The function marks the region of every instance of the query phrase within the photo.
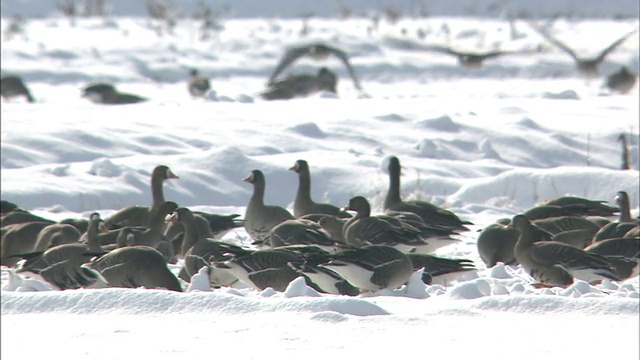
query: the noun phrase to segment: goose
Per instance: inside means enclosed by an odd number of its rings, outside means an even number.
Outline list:
[[[455,57],[461,67],[468,69],[476,69],[481,68],[486,60],[502,56],[516,54],[529,54],[533,52],[529,50],[510,51],[504,50],[474,51],[463,51],[454,49],[450,46],[434,45],[425,45],[417,42],[396,38],[387,38],[384,40],[387,45],[400,50],[425,51],[435,52]]]
[[[319,266],[331,269],[351,284],[361,290],[368,291],[375,291],[385,289],[395,289],[408,281],[413,271],[413,266],[409,257],[400,251],[392,247],[384,245],[369,245],[359,248],[349,249],[329,256],[329,261]]]
[[[18,76],[12,75],[8,75],[0,78],[0,93],[3,99],[7,100],[14,97],[24,96],[28,102],[32,103],[36,101],[22,79]]]
[[[199,97],[205,97],[211,88],[209,79],[200,75],[199,71],[196,69],[192,69],[190,72],[190,76],[188,82],[188,91],[194,98]]]
[[[22,210],[18,205],[12,202],[5,200],[0,200],[0,215],[3,216],[11,212],[19,210]]]
[[[271,248],[275,248],[290,245],[313,245],[321,248],[327,251],[336,252],[339,245],[336,241],[332,239],[330,233],[319,224],[313,221],[305,219],[296,219],[292,220],[287,220],[275,226],[271,231],[269,235],[269,243]]]
[[[90,215],[89,226],[87,232],[88,243],[69,243],[56,246],[50,248],[45,251],[38,251],[26,254],[18,255],[26,259],[17,272],[30,272],[38,274],[46,281],[62,290],[69,289],[76,289],[88,286],[97,281],[98,277],[93,273],[81,267],[85,263],[91,260],[92,256],[90,253],[99,253],[105,251],[101,248],[98,235],[101,221],[99,213],[93,213]]]
[[[270,231],[281,222],[294,219],[294,216],[287,210],[279,206],[264,204],[264,197],[266,185],[265,177],[262,171],[258,170],[253,170],[250,175],[242,180],[251,184],[254,188],[253,193],[247,206],[244,218],[244,227],[248,234],[256,244],[262,244],[267,242]]]
[[[118,248],[98,257],[91,261],[82,265],[86,270],[98,272],[110,287],[117,287],[134,288],[143,287],[149,289],[153,289],[160,288],[179,292],[183,292],[178,278],[168,269],[166,260],[163,255],[154,248],[142,245]],[[134,236],[130,232],[129,236]]]
[[[449,259],[427,254],[408,254],[413,266],[414,271],[423,269],[422,280],[427,285],[437,284],[445,286],[458,279],[469,272],[476,270],[472,260],[466,259]]]
[[[627,66],[621,66],[619,70],[607,76],[604,83],[604,87],[608,89],[613,92],[624,94],[628,93],[635,85],[637,81],[638,76],[631,71]]]
[[[599,53],[597,56],[588,58],[579,57],[576,52],[567,45],[549,34],[545,29],[534,23],[530,22],[529,24],[534,30],[548,41],[572,57],[576,64],[578,71],[584,76],[591,78],[596,78],[599,74],[598,67],[602,64],[608,54],[615,50],[618,47],[632,35],[638,31],[637,28],[625,34],[613,42]]]
[[[280,80],[269,85],[260,95],[264,100],[287,100],[300,97],[305,97],[318,92],[323,91],[337,93],[337,84],[338,80],[336,74],[325,68],[321,68],[316,75],[303,74],[295,75],[290,75]]]
[[[591,243],[593,236],[597,233],[600,228],[597,224],[585,218],[576,216],[562,216],[560,217],[549,218],[532,221],[536,226],[553,235],[552,240],[569,244],[580,249]]]
[[[300,256],[304,259],[304,263],[293,262],[287,264],[301,273],[304,277],[307,284],[313,288],[320,292],[336,295],[341,295],[356,296],[360,294],[360,290],[348,282],[334,271],[328,268],[320,266],[321,264],[329,261],[329,257],[331,253],[315,245],[291,245],[278,248],[278,250],[289,251]]]
[[[243,226],[244,219],[236,219],[241,215],[237,214],[222,215],[203,212],[199,211],[192,212],[200,232],[204,237],[218,239],[223,238],[225,234],[232,230]],[[182,222],[168,222],[166,227],[165,234],[166,238],[173,244],[175,255],[184,256],[184,252],[193,244],[187,245],[184,250],[182,244],[183,244],[185,231],[184,226]]]
[[[4,227],[9,226],[14,224],[18,224],[32,222],[45,222],[54,225],[55,221],[48,219],[42,217],[34,214],[28,211],[20,209],[16,209],[16,210],[9,212],[1,217],[0,222],[0,227]]]
[[[420,231],[411,225],[398,223],[394,224],[381,218],[369,215],[371,211],[369,202],[363,196],[357,196],[350,199],[349,203],[343,210],[351,210],[357,212],[355,216],[347,221],[343,228],[343,235],[348,245],[355,247],[361,247],[367,245],[387,245],[395,248],[403,252],[413,252],[426,253],[431,252],[438,248],[440,244],[434,244],[435,241],[428,242],[422,239],[420,235]]]
[[[334,215],[343,218],[351,217],[348,213],[341,211],[340,208],[331,204],[314,202],[311,197],[311,179],[309,166],[306,160],[297,160],[293,166],[289,170],[297,173],[299,178],[299,186],[294,200],[293,209],[293,215],[298,218],[308,214],[323,214]]]
[[[608,258],[618,277],[624,280],[638,276],[640,273],[640,237],[624,237],[620,238],[613,238],[599,241],[591,244],[583,249],[586,251],[597,254],[602,255]]]
[[[41,230],[50,225],[50,222],[44,222],[36,221],[34,222],[30,222],[10,225],[10,226],[2,228],[3,232],[0,247],[0,265],[4,265],[8,267],[14,267],[20,259],[11,256],[18,254],[21,254],[33,252],[34,247],[36,243]]]
[[[345,65],[351,77],[356,89],[361,90],[362,88],[356,75],[354,70],[351,65],[347,53],[335,47],[330,46],[324,43],[316,42],[293,47],[286,50],[283,56],[277,65],[276,68],[269,78],[267,85],[273,85],[278,76],[289,66],[296,61],[304,56],[308,56],[315,60],[324,60],[330,55],[334,55]]]
[[[55,246],[65,244],[77,243],[82,235],[82,233],[75,227],[71,225],[57,223],[46,226],[39,232],[33,251],[44,251],[49,248]]]
[[[621,133],[618,137],[618,141],[620,141],[621,145],[621,164],[620,169],[623,170],[627,170],[631,169],[630,151],[629,147],[625,133]]]
[[[173,246],[163,234],[163,230],[165,222],[165,218],[173,212],[178,206],[175,202],[169,201],[164,201],[160,207],[151,214],[151,218],[148,227],[127,227],[128,232],[121,231],[116,241],[118,247],[141,245],[145,245],[156,249],[161,252],[168,262],[172,263],[176,263],[175,255],[173,251]]]
[[[563,243],[552,241],[542,241],[535,227],[525,216],[520,214],[515,216],[512,220],[512,225],[520,234],[514,249],[515,256],[517,260],[532,278],[539,282],[543,286],[559,286],[564,287],[573,283],[574,277],[591,283],[606,279],[619,281],[609,261],[603,256],[587,252]]]
[[[403,201],[400,196],[400,179],[401,167],[399,159],[394,156],[389,158],[388,172],[389,170],[389,186],[387,194],[384,201],[383,207],[385,211],[391,210],[415,213],[416,215],[420,216],[427,225],[435,225],[450,228],[453,235],[457,231],[466,231],[470,230],[464,225],[471,225],[470,222],[461,220],[458,216],[451,212],[425,201]]]
[[[620,211],[617,208],[606,205],[606,201],[602,200],[592,200],[580,197],[572,196],[561,196],[555,198],[549,199],[540,204],[542,206],[558,206],[568,211],[570,211],[572,216],[599,216],[606,217],[613,216]]]
[[[618,205],[620,209],[619,218],[617,222],[612,222],[604,226],[596,232],[593,238],[594,242],[610,238],[623,237],[627,237],[626,233],[629,233],[629,237],[633,237],[635,232],[636,236],[640,236],[638,232],[639,222],[631,217],[629,197],[626,191],[618,191],[614,200]]]
[[[257,290],[263,290],[270,287],[277,291],[283,292],[290,282],[301,275],[300,271],[296,270],[294,264],[300,266],[304,263],[304,259],[294,252],[278,249],[266,249],[264,250],[258,250],[240,257],[235,257],[226,261],[213,263],[214,267],[227,271],[238,278],[241,282]]]
[[[477,248],[481,259],[485,264],[487,268],[491,268],[499,262],[509,265],[517,265],[517,261],[515,257],[514,250],[519,234],[516,230],[509,226],[499,223],[494,223],[484,228],[480,233],[477,239]]]
[[[204,266],[208,268],[210,283],[211,287],[229,286],[236,282],[237,278],[230,273],[211,267],[211,263],[226,260],[230,257],[235,257],[245,255],[252,251],[236,245],[203,236],[196,222],[194,214],[188,208],[180,207],[171,214],[166,217],[166,221],[173,223],[179,222],[183,224],[185,230],[184,235],[184,265],[180,272],[179,277],[186,281],[199,272],[200,269]]]
[[[128,206],[116,212],[105,220],[105,226],[109,229],[126,226],[148,226],[150,220],[151,214],[155,212],[165,201],[163,191],[163,184],[165,180],[174,179],[179,179],[167,165],[159,165],[154,168],[151,177],[151,181],[152,203],[151,207],[147,206]]]
[[[113,105],[133,104],[147,101],[147,99],[134,94],[122,93],[116,90],[114,85],[106,83],[95,83],[89,85],[83,89],[82,97],[87,98],[91,101],[98,104]]]

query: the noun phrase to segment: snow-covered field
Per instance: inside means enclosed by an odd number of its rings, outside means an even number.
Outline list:
[[[638,86],[626,95],[609,94],[601,88],[603,78],[586,80],[577,73],[572,59],[547,43],[524,23],[516,23],[521,37],[512,41],[506,21],[471,18],[405,19],[395,26],[382,21],[379,31],[368,34],[369,19],[310,19],[308,36],[300,36],[301,20],[263,18],[226,20],[223,29],[208,41],[199,41],[194,20],[180,20],[173,33],[159,37],[144,18],[78,19],[74,28],[67,19],[53,16],[26,22],[25,33],[2,41],[2,74],[22,75],[38,102],[31,104],[15,99],[2,103],[2,197],[53,221],[99,211],[103,218],[126,204],[150,205],[149,174],[156,165],[167,164],[181,179],[164,183],[165,198],[196,210],[243,214],[253,188],[241,180],[255,168],[266,172],[266,203],[292,208],[298,177],[288,169],[299,158],[310,162],[313,198],[342,206],[355,194],[369,198],[375,212],[380,212],[389,181],[385,162],[390,155],[398,156],[403,164],[402,192],[405,199],[424,199],[451,210],[476,225],[460,236],[462,242],[438,250],[437,256],[473,259],[478,270],[447,286],[424,286],[417,278],[401,289],[351,298],[317,293],[296,279],[285,292],[226,289],[180,293],[159,290],[123,289],[20,292],[15,290],[19,279],[2,270],[2,358],[129,359],[139,357],[165,359],[234,356],[242,359],[360,357],[383,359],[401,356],[463,358],[516,357],[522,359],[638,359],[639,355],[639,278],[593,286],[578,280],[569,288],[533,289],[522,268],[499,265],[487,270],[476,251],[477,230],[501,218],[513,216],[547,199],[567,194],[612,202],[617,190],[628,191],[634,217],[639,214]],[[323,64],[339,74],[338,96],[322,93],[302,100],[266,102],[258,96],[286,46],[319,39],[347,51],[365,90],[354,89],[341,62],[331,58]],[[638,26],[637,20],[559,19],[552,26],[555,34],[587,56],[596,53],[623,34]],[[445,43],[444,22],[449,26],[452,43],[461,48],[537,49],[540,44],[545,52],[490,58],[480,70],[461,69],[453,57],[434,53],[408,51],[389,46],[388,37],[401,38],[401,28],[407,29],[406,39],[427,43]],[[100,106],[80,97],[81,88],[92,81],[112,81],[120,90],[149,97],[148,103],[120,106]],[[603,77],[626,65],[638,72],[638,37],[637,33],[610,55],[600,68]],[[192,99],[186,89],[187,73],[194,66],[211,79],[215,94],[206,99]],[[630,142],[632,170],[620,170],[621,146],[616,138],[625,132]],[[294,73],[315,72],[319,64],[303,59],[290,69]],[[229,233],[225,239],[245,245],[251,243],[243,229]],[[418,27],[428,32],[424,41],[415,37]],[[10,20],[2,18],[3,31]]]

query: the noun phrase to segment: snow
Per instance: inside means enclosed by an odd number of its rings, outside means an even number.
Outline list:
[[[401,37],[402,26],[413,42],[417,28],[430,30],[425,42],[442,43],[446,37],[438,32],[446,22],[455,42],[467,47],[532,49],[547,44],[523,22],[515,23],[522,37],[511,41],[507,22],[478,4],[474,17],[458,17],[477,2],[461,1],[451,10],[429,0],[431,18],[403,18],[396,26],[381,20],[379,32],[367,35],[367,18],[338,19],[333,6],[317,6],[318,2],[273,1],[269,12],[249,1],[234,1],[217,37],[200,42],[194,20],[180,19],[173,33],[159,37],[146,20],[141,2],[114,1],[114,16],[107,19],[78,18],[75,26],[46,7],[27,0],[2,3],[2,28],[6,30],[11,14],[27,15],[24,37],[2,38],[2,73],[22,75],[38,101],[33,104],[17,99],[2,102],[1,197],[46,218],[87,217],[96,210],[104,217],[125,205],[150,203],[149,178],[154,166],[165,163],[181,178],[164,183],[165,198],[196,210],[243,214],[253,189],[241,179],[257,168],[267,176],[266,203],[292,208],[298,177],[288,169],[300,158],[310,162],[313,199],[344,206],[353,195],[364,195],[380,213],[388,184],[386,161],[393,154],[402,162],[402,197],[429,200],[476,224],[458,242],[438,250],[437,256],[472,259],[478,269],[447,285],[424,285],[416,271],[406,286],[352,297],[321,294],[296,279],[282,292],[244,287],[210,289],[205,268],[180,292],[144,289],[91,289],[56,291],[49,285],[2,267],[2,359],[64,355],[68,359],[193,358],[232,356],[244,359],[358,357],[385,359],[408,353],[451,358],[513,356],[523,359],[605,358],[638,359],[639,278],[593,285],[578,280],[567,288],[535,289],[523,268],[499,264],[487,270],[476,252],[477,231],[499,219],[516,215],[547,199],[568,194],[611,203],[618,190],[629,192],[633,216],[640,214],[638,87],[626,95],[610,94],[601,88],[602,78],[587,80],[579,76],[571,58],[553,47],[542,53],[497,57],[475,71],[460,68],[453,57],[393,48],[385,39]],[[348,50],[365,92],[357,92],[340,62],[332,58],[323,63],[339,75],[338,96],[320,93],[305,99],[268,102],[257,96],[286,46],[319,39]],[[542,17],[573,12],[575,17],[560,18],[552,24],[555,33],[584,54],[594,54],[637,25],[637,2],[591,2],[578,8],[573,2],[544,2],[532,14]],[[112,81],[118,89],[151,99],[141,104],[108,107],[93,104],[80,97],[80,88],[93,81]],[[608,56],[600,69],[604,77],[626,64],[638,73],[638,34]],[[188,70],[194,66],[210,79],[215,92],[206,99],[192,99],[185,88]],[[633,170],[620,170],[621,146],[616,139],[622,131],[628,134]],[[317,11],[306,38],[299,35],[303,11]],[[303,59],[290,69],[294,73],[313,72],[319,64]],[[226,234],[226,240],[250,246],[244,229]],[[363,14],[373,2],[344,1]],[[526,9],[530,2],[512,1],[512,9]],[[183,2],[185,12],[195,2]]]

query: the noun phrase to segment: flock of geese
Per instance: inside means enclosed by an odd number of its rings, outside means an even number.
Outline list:
[[[278,81],[278,77],[289,67],[301,58],[307,57],[313,60],[323,60],[333,55],[344,64],[357,90],[363,90],[355,71],[349,60],[347,52],[321,42],[314,42],[307,44],[291,47],[286,50],[267,81],[267,88],[259,94],[264,100],[285,100],[307,96],[321,91],[337,93],[338,76],[327,68],[322,66],[316,74],[290,74]],[[527,54],[533,51],[515,51],[493,50],[483,52],[479,51],[461,51],[450,46],[421,44],[400,39],[385,39],[388,45],[399,47],[405,50],[414,50],[438,53],[453,56],[463,68],[474,69],[482,67],[485,60],[511,54]],[[582,57],[573,49],[549,33],[547,29],[529,21],[529,26],[554,46],[572,57],[580,74],[588,78],[595,78],[599,76],[599,68],[607,56],[639,30],[637,28],[623,35],[593,57]],[[82,96],[96,103],[111,105],[132,104],[147,101],[145,97],[133,94],[119,92],[113,84],[100,82],[90,84],[83,89]],[[635,86],[638,77],[626,66],[621,66],[619,70],[607,76],[603,85],[612,92],[627,93]],[[0,93],[3,98],[25,97],[28,102],[35,102],[35,99],[22,79],[16,75],[6,75],[0,79]],[[194,98],[208,96],[211,86],[209,79],[201,75],[197,69],[191,69],[189,75],[187,89]]]
[[[2,200],[2,236],[0,262],[17,273],[37,274],[44,280],[59,289],[97,288],[101,287],[154,288],[183,291],[180,279],[188,283],[196,275],[205,274],[211,287],[246,286],[259,290],[270,288],[283,292],[291,281],[302,276],[309,286],[323,293],[349,295],[400,287],[418,270],[425,284],[446,284],[477,268],[472,260],[446,258],[433,255],[434,250],[462,241],[456,237],[473,225],[451,212],[428,202],[402,200],[400,188],[401,165],[398,157],[389,157],[389,187],[383,206],[384,214],[372,214],[369,201],[364,196],[354,196],[344,208],[316,202],[311,198],[311,177],[309,163],[300,159],[289,169],[298,175],[299,183],[293,206],[293,213],[283,207],[265,204],[266,179],[262,171],[255,169],[244,180],[254,187],[242,220],[238,214],[223,215],[194,211],[163,198],[163,182],[179,178],[168,166],[158,165],[151,175],[152,206],[126,206],[105,219],[95,212],[87,219],[67,219],[57,222],[37,216],[8,201]],[[552,199],[510,219],[502,219],[482,230],[477,240],[479,256],[488,268],[500,263],[522,266],[531,277],[533,286],[569,286],[576,278],[594,284],[604,279],[619,281],[639,275],[640,233],[639,220],[631,218],[628,194],[620,190],[616,197],[617,207],[608,206],[604,202],[569,196]],[[252,241],[252,246],[243,246],[220,239],[229,231],[243,226]],[[169,269],[168,263],[177,264],[179,259],[183,264],[177,276]],[[617,212],[618,221],[609,221]]]

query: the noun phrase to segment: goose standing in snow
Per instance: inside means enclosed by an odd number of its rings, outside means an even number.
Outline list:
[[[314,202],[311,197],[311,176],[308,163],[304,160],[297,160],[293,166],[289,170],[296,172],[299,178],[299,186],[294,201],[293,208],[294,212],[293,215],[298,218],[308,214],[323,214],[334,215],[343,218],[352,217],[347,213],[341,211],[340,208],[331,204]]]
[[[30,272],[38,274],[46,281],[62,290],[69,289],[76,289],[88,286],[92,284],[98,279],[96,275],[80,266],[91,260],[94,253],[100,253],[104,252],[100,245],[100,241],[98,235],[101,222],[100,216],[97,212],[90,215],[88,232],[87,233],[88,244],[75,242],[56,246],[50,248],[45,251],[38,251],[31,253],[20,255],[26,260],[17,272]]]
[[[464,225],[471,225],[470,222],[461,220],[458,216],[451,212],[425,201],[403,201],[400,196],[400,181],[401,167],[399,159],[394,156],[389,158],[388,172],[389,170],[389,186],[387,194],[384,201],[383,207],[385,211],[390,210],[414,213],[422,218],[427,225],[434,225],[449,228],[453,234],[457,231],[466,231],[470,230]]]
[[[515,255],[517,260],[531,277],[543,285],[550,286],[566,286],[572,284],[574,277],[591,283],[605,279],[620,280],[615,274],[611,265],[605,257],[584,251],[563,243],[552,241],[539,241],[539,233],[531,222],[524,215],[516,215],[512,220],[512,225],[520,234],[514,250]]]
[[[264,174],[259,170],[253,170],[250,175],[242,180],[253,185],[254,190],[246,209],[244,227],[248,234],[256,244],[262,244],[268,241],[269,234],[274,227],[284,221],[295,219],[288,210],[279,206],[264,204],[264,198],[266,183]]]
[[[89,271],[96,271],[101,275],[110,287],[116,287],[135,288],[142,287],[150,289],[161,288],[181,292],[182,290],[180,283],[175,275],[168,269],[166,260],[163,255],[155,249],[147,246],[131,246],[129,247],[117,248],[83,265],[83,267]],[[134,237],[133,233],[128,233],[129,237]],[[124,232],[129,229],[123,229]]]
[[[165,180],[180,178],[173,173],[171,169],[165,165],[159,165],[154,168],[151,177],[152,206],[139,206],[135,205],[126,207],[112,214],[109,218],[105,220],[105,225],[109,230],[115,227],[132,226],[148,226],[151,218],[151,214],[156,212],[165,201],[163,190],[163,184]]]
[[[355,247],[362,247],[366,245],[386,245],[397,249],[406,253],[414,252],[421,253],[427,253],[436,250],[437,246],[422,239],[420,231],[411,225],[398,223],[394,224],[381,218],[371,216],[371,211],[369,202],[363,196],[357,196],[350,199],[349,203],[343,210],[348,210],[357,211],[356,215],[347,221],[343,228],[343,236],[348,245]]]
[[[620,211],[618,222],[612,222],[602,227],[593,237],[594,242],[600,241],[605,239],[621,237],[640,237],[640,223],[631,217],[629,197],[626,191],[618,191],[614,201],[618,204]]]
[[[91,84],[84,88],[82,93],[82,97],[87,98],[91,101],[98,104],[113,105],[133,104],[147,101],[147,99],[137,95],[126,93],[122,93],[117,90],[114,85],[106,83],[94,83],[96,84]]]
[[[346,250],[336,254],[331,254],[328,262],[319,266],[331,269],[354,286],[366,291],[375,291],[385,289],[395,289],[408,281],[413,271],[413,266],[409,257],[398,250],[386,245],[370,245],[365,247]]]

